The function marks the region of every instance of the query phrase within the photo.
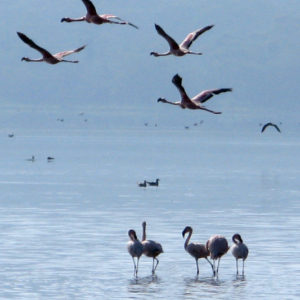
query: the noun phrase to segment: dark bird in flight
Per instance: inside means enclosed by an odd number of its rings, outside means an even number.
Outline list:
[[[272,126],[280,133],[281,133],[280,129],[279,128],[276,124],[269,122],[264,125],[263,126],[261,132],[264,132],[267,127]]]
[[[107,14],[99,15],[96,10],[95,6],[93,4],[90,0],[82,0],[83,4],[85,5],[87,10],[87,14],[84,16],[80,18],[63,18],[62,17],[61,22],[75,22],[86,21],[86,22],[95,24],[100,25],[105,23],[116,24],[125,25],[129,25],[137,29],[139,28],[135,25],[116,16],[111,14]],[[119,21],[110,20],[114,19]]]
[[[73,61],[62,59],[66,56],[82,50],[85,48],[85,45],[81,47],[74,50],[65,51],[54,54],[52,54],[45,49],[39,46],[24,34],[20,32],[17,32],[17,33],[21,40],[29,46],[36,50],[42,54],[42,58],[38,59],[32,59],[25,57],[21,58],[22,62],[24,60],[28,62],[43,62],[43,61],[50,64],[56,64],[60,62],[63,62],[78,63],[78,60],[74,61]]]
[[[190,99],[182,85],[182,78],[177,74],[173,77],[172,82],[177,88],[178,89],[181,96],[181,101],[173,102],[167,100],[163,98],[159,98],[156,102],[161,102],[179,106],[184,109],[186,108],[191,109],[199,109],[207,111],[211,113],[217,114],[221,114],[221,112],[216,112],[208,109],[202,105],[202,104],[215,95],[226,92],[230,92],[233,90],[230,88],[223,88],[219,89],[205,90],[201,92],[197,95]]]
[[[161,56],[173,55],[178,56],[183,56],[187,54],[203,55],[199,52],[193,52],[189,50],[190,47],[195,40],[202,34],[207,31],[211,29],[214,25],[207,26],[203,28],[195,30],[195,31],[188,34],[181,44],[179,44],[162,29],[159,25],[155,24],[155,26],[157,33],[163,37],[168,43],[170,47],[169,51],[168,51],[164,53],[151,52],[150,55],[152,55],[156,57]]]

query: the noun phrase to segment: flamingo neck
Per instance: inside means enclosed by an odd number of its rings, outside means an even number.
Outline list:
[[[187,238],[184,244],[184,248],[186,249],[189,243],[190,239],[192,235],[192,231],[189,231],[188,237]]]

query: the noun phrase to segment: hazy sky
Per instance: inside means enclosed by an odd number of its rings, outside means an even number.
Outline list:
[[[299,80],[300,65],[299,60],[300,0],[189,0],[185,1],[173,0],[97,0],[93,1],[99,13],[113,13],[138,25],[141,29],[137,30],[129,26],[107,25],[98,26],[84,22],[74,23],[60,23],[61,17],[79,17],[85,15],[85,8],[81,0],[0,0],[0,65],[1,87],[0,92],[2,127],[6,115],[19,113],[18,125],[22,126],[22,118],[38,119],[43,118],[49,113],[85,112],[101,114],[107,121],[120,115],[139,120],[146,118],[175,122],[179,119],[215,119],[219,121],[241,120],[298,122],[300,85]],[[223,115],[217,116],[201,111],[193,112],[156,102],[158,97],[165,97],[171,100],[179,100],[178,92],[171,82],[171,78],[177,72],[183,77],[183,83],[189,95],[193,96],[203,89],[226,87],[232,87],[235,92],[221,95],[210,100],[207,104],[208,108],[222,111]],[[148,54],[152,51],[166,51],[168,47],[167,42],[155,32],[154,23],[160,24],[170,35],[179,42],[191,31],[207,25],[214,24],[214,28],[201,36],[192,46],[193,50],[203,52],[203,56],[167,57],[156,58]],[[80,59],[80,64],[67,64],[50,65],[43,63],[32,63],[20,62],[23,56],[38,58],[39,54],[21,41],[16,34],[16,30],[25,33],[41,46],[54,53],[87,44],[86,49],[80,53],[73,55],[71,59]]]

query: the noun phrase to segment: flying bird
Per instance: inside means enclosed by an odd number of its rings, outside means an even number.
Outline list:
[[[138,271],[139,260],[143,253],[143,247],[142,243],[138,240],[136,233],[134,230],[130,229],[128,232],[128,233],[130,240],[127,245],[127,249],[132,258],[134,266],[134,276],[137,277]],[[136,262],[135,260],[136,257]]]
[[[107,14],[99,15],[96,10],[95,6],[93,4],[90,0],[82,0],[83,4],[86,6],[87,14],[84,16],[80,18],[63,18],[62,17],[61,22],[75,22],[86,21],[86,22],[95,24],[100,25],[105,23],[116,24],[125,25],[129,25],[137,29],[139,28],[135,25],[116,16],[111,14]],[[119,21],[110,20],[114,19]]]
[[[242,273],[244,276],[244,262],[247,258],[249,252],[248,247],[244,244],[240,234],[234,234],[232,237],[232,239],[234,243],[231,248],[232,255],[235,257],[236,261],[236,266],[237,274],[239,274],[238,265],[238,259],[242,259],[243,261],[243,266]]]
[[[147,181],[147,184],[150,186],[159,186],[159,181],[161,180],[157,178],[156,181],[152,182]]]
[[[78,60],[74,61],[73,61],[62,59],[66,56],[72,54],[76,52],[80,52],[82,50],[86,47],[85,45],[81,47],[74,50],[65,51],[54,54],[52,54],[45,49],[37,45],[34,41],[29,38],[24,34],[20,32],[16,32],[22,41],[28,45],[42,54],[42,58],[38,59],[32,59],[25,57],[21,58],[22,62],[24,60],[28,62],[43,62],[43,61],[50,64],[56,64],[60,62],[63,62],[78,63]]]
[[[261,132],[264,132],[267,127],[272,126],[280,133],[281,133],[280,129],[279,128],[276,124],[269,122],[264,125],[263,126]]]
[[[143,250],[143,254],[149,257],[153,258],[152,270],[152,274],[155,274],[155,271],[159,263],[159,261],[156,257],[162,253],[163,253],[163,249],[160,243],[156,242],[152,240],[147,240],[146,237],[146,224],[145,220],[142,224],[143,230],[142,240]],[[155,263],[156,260],[156,265]]]
[[[221,114],[221,112],[218,112],[210,110],[203,106],[202,104],[215,95],[226,92],[230,92],[233,90],[230,88],[223,88],[219,89],[205,90],[201,92],[197,95],[190,99],[182,85],[182,78],[177,74],[173,76],[172,82],[177,88],[178,89],[181,96],[181,101],[176,102],[172,102],[167,100],[163,98],[159,98],[156,102],[161,102],[179,106],[184,109],[186,108],[191,109],[199,109],[207,111],[211,113],[217,114]]]
[[[188,54],[202,55],[202,53],[198,52],[193,52],[189,50],[190,47],[195,40],[202,34],[207,31],[211,29],[214,25],[207,26],[200,29],[195,30],[195,31],[188,34],[181,44],[179,44],[162,29],[159,25],[155,24],[155,26],[157,33],[163,37],[168,43],[170,47],[169,51],[168,51],[164,53],[151,52],[150,55],[152,55],[156,57],[161,56],[166,56],[170,55],[181,56]]]
[[[210,254],[210,257],[213,261],[213,270],[214,276],[217,276],[218,274],[219,266],[221,257],[225,254],[226,254],[229,249],[228,244],[228,243],[225,237],[220,235],[214,235],[207,241],[206,246],[206,247]],[[217,270],[215,267],[215,261],[218,260]]]
[[[195,258],[197,270],[197,275],[199,275],[199,271],[198,260],[201,258],[205,258],[212,268],[213,270],[213,266],[211,262],[207,258],[210,254],[208,250],[204,244],[196,243],[190,243],[190,239],[192,235],[193,231],[192,227],[188,226],[183,230],[182,235],[184,239],[185,234],[188,233],[189,233],[184,245],[185,250],[192,256]]]

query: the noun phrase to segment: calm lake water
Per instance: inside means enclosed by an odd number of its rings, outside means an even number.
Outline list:
[[[208,128],[173,129],[141,126],[135,129],[122,130],[24,131],[9,139],[3,132],[1,137],[0,210],[0,299],[33,299],[260,299],[300,299],[300,237],[299,233],[300,167],[299,151],[300,142],[298,134],[280,134],[271,130],[261,135],[258,128],[245,134],[214,132],[206,132]],[[210,267],[206,261],[199,260],[200,274],[196,279],[196,268],[194,259],[185,252],[181,232],[187,224],[195,229],[191,241],[204,243],[213,234],[222,234],[231,242],[232,235],[237,232],[241,234],[250,251],[245,267],[245,276],[236,277],[235,260],[229,251],[221,260],[218,280],[213,278]],[[138,280],[134,279],[132,261],[126,249],[128,229],[134,228],[141,238],[141,222],[147,220],[148,238],[161,242],[164,249],[155,277],[151,276],[152,259],[141,257]],[[138,188],[137,181],[161,179],[159,187]],[[52,163],[47,162],[47,156],[56,157]],[[25,161],[35,154],[36,162]]]

